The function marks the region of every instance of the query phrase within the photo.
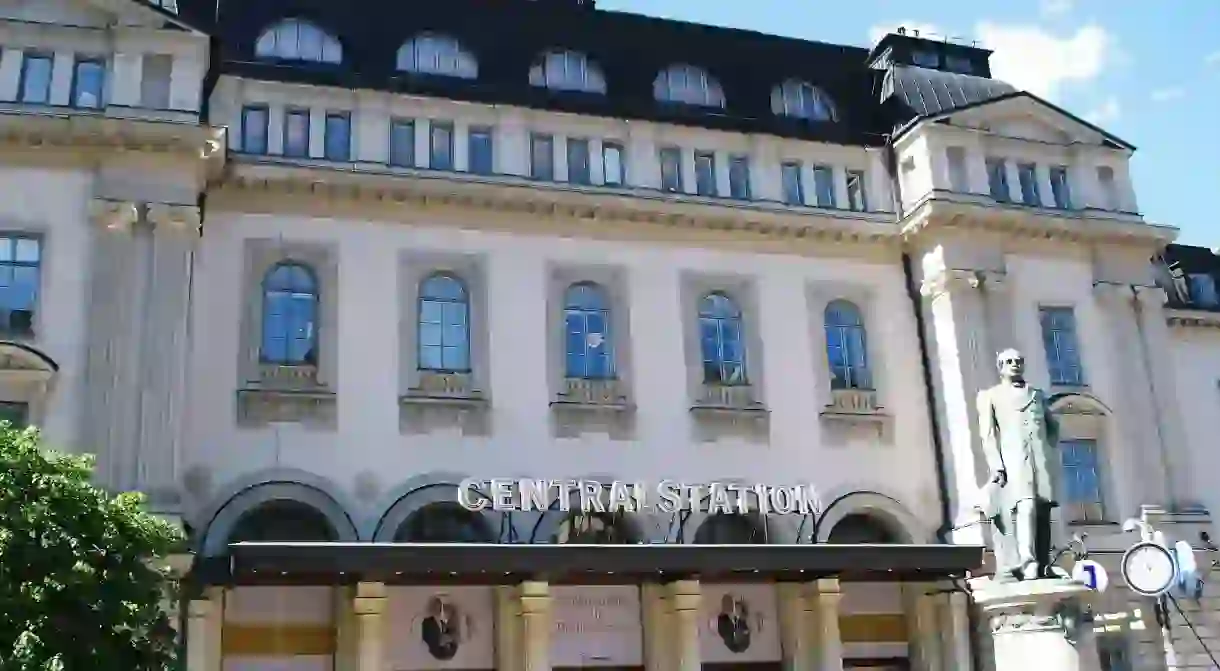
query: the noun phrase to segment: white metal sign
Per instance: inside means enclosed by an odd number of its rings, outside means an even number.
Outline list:
[[[1179,593],[1186,598],[1197,599],[1201,598],[1203,591],[1203,581],[1199,571],[1194,549],[1188,541],[1180,540],[1174,546],[1173,551],[1178,570],[1177,588]]]
[[[1129,548],[1123,556],[1121,562],[1121,574],[1131,590],[1145,597],[1158,597],[1166,593],[1176,585],[1178,576],[1178,566],[1173,552],[1161,544],[1150,541],[1143,541]]]
[[[1075,562],[1072,572],[1073,579],[1084,584],[1090,588],[1099,592],[1103,592],[1107,589],[1109,580],[1107,572],[1102,565],[1095,561],[1086,559]]]

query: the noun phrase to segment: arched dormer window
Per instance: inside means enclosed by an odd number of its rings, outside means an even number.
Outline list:
[[[469,79],[475,79],[478,75],[478,65],[474,55],[465,49],[457,39],[445,35],[430,33],[422,33],[408,40],[400,47],[397,54],[396,67],[397,71]]]
[[[748,383],[743,333],[742,312],[736,303],[724,293],[710,293],[700,301],[699,308],[700,342],[705,383],[716,385],[743,385]]]
[[[419,293],[418,342],[418,365],[420,370],[436,372],[461,373],[470,371],[469,328],[469,294],[463,283],[454,276],[446,274],[434,274],[421,283]]]
[[[605,78],[600,68],[589,60],[587,56],[581,53],[570,51],[553,51],[545,54],[529,71],[529,81],[532,86],[565,91],[576,91],[605,94],[607,90]]]
[[[282,262],[273,267],[264,277],[262,288],[263,298],[262,331],[260,358],[265,363],[288,366],[317,364],[317,351],[319,300],[318,284],[315,272],[304,264],[293,262]]]
[[[261,59],[338,64],[342,62],[343,57],[341,44],[337,39],[313,23],[300,19],[284,19],[265,29],[258,39],[255,46],[255,56]]]
[[[614,351],[610,323],[610,302],[603,288],[593,282],[580,282],[570,286],[564,296],[566,377],[586,379],[611,379],[615,377]]]
[[[810,83],[798,80],[788,80],[772,89],[771,102],[773,113],[777,115],[819,121],[837,121],[837,114],[833,101],[825,92]]]
[[[873,386],[867,352],[866,330],[860,310],[854,303],[842,299],[831,301],[826,307],[824,313],[824,324],[828,359],[830,368],[832,389],[854,389],[871,390]]]
[[[660,102],[671,102],[706,107],[725,108],[725,98],[720,84],[705,71],[692,65],[678,64],[661,71],[654,81],[654,98]]]

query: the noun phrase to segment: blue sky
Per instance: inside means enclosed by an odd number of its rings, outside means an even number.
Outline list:
[[[1220,136],[1209,129],[1220,122],[1220,3],[1215,0],[1170,0],[1162,3],[1132,0],[1031,0],[1009,1],[933,0],[917,3],[899,0],[853,0],[835,3],[794,0],[597,0],[598,7],[831,42],[869,46],[876,35],[901,24],[928,33],[977,40],[992,51],[993,74],[1090,120],[1137,146],[1132,168],[1139,205],[1148,220],[1181,228],[1180,243],[1220,247],[1220,214],[1211,199],[1220,197]]]

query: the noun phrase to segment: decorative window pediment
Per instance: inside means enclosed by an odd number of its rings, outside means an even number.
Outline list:
[[[397,54],[396,67],[398,71],[403,72],[471,79],[478,78],[478,61],[456,38],[434,33],[423,33],[408,40],[400,47]]]
[[[261,59],[338,64],[343,61],[343,51],[339,40],[311,22],[301,19],[284,19],[270,26],[262,32],[255,44],[255,56]]]

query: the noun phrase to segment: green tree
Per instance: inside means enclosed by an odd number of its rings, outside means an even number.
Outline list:
[[[181,544],[181,534],[172,524],[146,513],[139,493],[111,496],[91,483],[93,457],[51,452],[41,446],[38,432],[32,429],[18,431],[0,421],[0,671],[160,671],[176,667],[175,636],[162,602],[174,586],[162,559]]]

